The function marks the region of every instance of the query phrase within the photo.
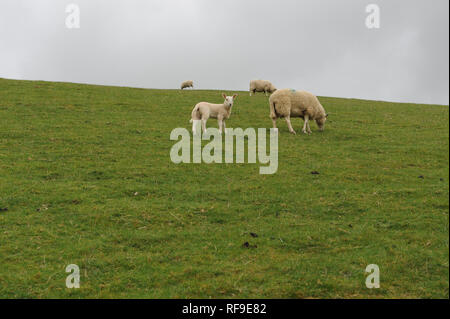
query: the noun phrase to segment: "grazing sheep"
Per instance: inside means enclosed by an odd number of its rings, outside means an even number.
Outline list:
[[[222,95],[225,100],[223,104],[213,104],[205,102],[201,102],[196,105],[193,110],[191,116],[190,122],[193,123],[193,133],[196,134],[196,126],[194,121],[201,120],[203,132],[206,132],[206,123],[209,118],[214,118],[218,120],[219,128],[219,132],[222,133],[222,127],[225,132],[225,120],[229,119],[234,101],[238,95],[236,94],[232,96],[227,96],[223,93]]]
[[[181,90],[183,90],[185,88],[190,88],[188,87],[194,88],[194,85],[192,80],[188,80],[190,81],[186,81],[181,84]]]
[[[250,83],[250,96],[252,96],[252,93],[259,92],[264,92],[267,97],[267,92],[272,93],[276,91],[277,90],[270,81],[262,80],[252,80]]]
[[[309,120],[315,120],[320,130],[323,131],[325,122],[326,122],[328,116],[316,96],[306,91],[297,91],[289,89],[282,89],[277,91],[271,95],[269,100],[270,108],[270,116],[273,122],[273,127],[276,128],[276,118],[285,118],[290,132],[296,134],[291,124],[290,117],[299,117],[304,119],[303,133],[308,134],[312,134],[309,124]]]

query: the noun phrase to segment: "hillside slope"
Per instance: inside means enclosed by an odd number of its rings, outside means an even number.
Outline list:
[[[221,102],[220,91],[151,90],[62,83],[0,80],[0,297],[65,298],[95,297],[168,298],[178,297],[287,298],[449,298],[449,108],[444,106],[390,103],[349,99],[319,98],[331,117],[322,134],[313,123],[311,136],[289,134],[285,122],[279,121],[279,169],[275,175],[258,175],[259,164],[172,164],[168,153],[175,142],[169,140],[170,131],[177,127],[188,127],[191,109],[199,101]],[[268,100],[262,94],[250,98],[247,92],[240,92],[227,127],[270,127]],[[81,269],[81,289],[66,289],[65,266],[76,263]],[[381,289],[367,289],[365,285],[367,264],[378,264],[381,272]],[[302,121],[294,118],[293,125],[299,134]],[[216,120],[210,120],[207,125],[217,127]]]

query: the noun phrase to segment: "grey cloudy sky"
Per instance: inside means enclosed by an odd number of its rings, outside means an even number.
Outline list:
[[[211,89],[248,90],[249,79],[270,79],[278,88],[306,89],[318,95],[410,102],[449,104],[449,0],[443,0],[238,0],[0,0],[0,77],[7,78],[75,82],[153,88],[178,88],[181,81],[193,78],[197,88]],[[65,7],[71,3],[79,4],[81,12],[80,29],[68,29],[65,25],[66,16]],[[370,2],[380,6],[381,29],[368,29],[365,24],[367,14],[365,8]]]

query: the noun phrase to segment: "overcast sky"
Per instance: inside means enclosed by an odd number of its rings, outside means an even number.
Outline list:
[[[181,81],[193,79],[197,88],[211,89],[248,90],[249,80],[258,78],[271,80],[278,88],[306,89],[320,96],[350,97],[394,101],[449,104],[449,0],[441,0],[244,0],[0,0],[0,77],[6,78],[74,82],[153,88],[178,88]],[[366,6],[371,3],[379,4],[380,12],[380,29],[366,28]],[[80,9],[80,29],[66,28],[66,6],[71,3],[78,4]]]

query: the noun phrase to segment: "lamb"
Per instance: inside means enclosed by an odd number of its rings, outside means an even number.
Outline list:
[[[281,89],[272,94],[269,99],[270,109],[270,117],[273,122],[273,126],[276,130],[276,119],[285,117],[290,133],[296,134],[291,124],[290,117],[299,117],[304,119],[304,124],[302,132],[306,134],[312,134],[311,130],[309,126],[309,120],[315,120],[321,132],[324,130],[324,125],[327,119],[328,115],[316,96],[306,91],[297,91],[289,89]]]
[[[196,125],[195,121],[201,120],[203,132],[206,132],[206,123],[209,118],[214,118],[218,120],[219,128],[219,132],[225,131],[225,120],[230,118],[231,113],[234,101],[238,95],[236,94],[232,96],[227,96],[223,93],[222,95],[225,100],[223,104],[213,104],[206,102],[201,102],[196,105],[192,111],[190,123],[194,123],[192,128],[193,134],[196,134]]]
[[[181,84],[181,90],[183,90],[185,88],[190,88],[188,87],[194,88],[194,85],[192,80],[188,80],[190,81],[186,81]]]
[[[250,83],[250,96],[252,96],[252,93],[259,92],[264,92],[267,97],[267,92],[272,93],[276,91],[277,90],[270,81],[264,80],[252,80]]]

